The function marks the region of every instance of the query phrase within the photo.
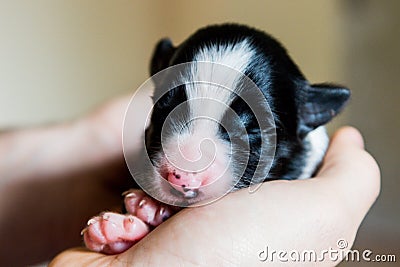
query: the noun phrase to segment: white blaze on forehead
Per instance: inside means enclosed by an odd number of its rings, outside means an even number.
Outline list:
[[[243,81],[244,73],[255,53],[248,39],[234,43],[218,44],[211,44],[200,48],[193,57],[193,62],[187,72],[185,77],[181,77],[184,84],[187,97],[185,104],[189,111],[189,120],[185,122],[178,121],[174,128],[175,132],[162,142],[165,157],[164,164],[170,171],[174,169],[188,173],[195,173],[204,185],[211,181],[209,185],[201,188],[205,196],[226,193],[237,182],[231,171],[231,146],[218,137],[218,130],[223,116],[229,110],[231,102],[235,97],[235,93],[239,93],[239,82]],[[181,112],[185,112],[186,108],[177,112],[178,117]]]
[[[246,69],[249,65],[255,53],[247,39],[240,41],[241,42],[221,44],[213,44],[200,48],[195,55],[193,61],[199,62],[199,64],[194,64],[190,72],[185,89],[189,101],[190,118],[200,118],[194,120],[191,124],[191,129],[204,130],[215,133],[218,128],[218,122],[221,122],[222,117],[234,98],[233,92],[238,92],[238,87],[237,85]],[[207,117],[211,119],[199,119]],[[219,63],[217,64],[208,64],[210,63]]]

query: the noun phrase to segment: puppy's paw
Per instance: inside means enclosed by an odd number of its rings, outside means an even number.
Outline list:
[[[118,254],[128,249],[150,232],[152,228],[160,224],[179,210],[179,208],[170,206],[159,202],[148,196],[142,190],[133,189],[123,193],[125,206],[128,213],[126,215],[110,212],[106,212],[92,218],[88,221],[87,226],[82,232],[86,247],[93,251],[100,252],[107,254]]]
[[[130,215],[125,215],[109,212],[105,212],[89,220],[86,228],[82,232],[86,247],[93,251],[100,252],[107,254],[115,254],[123,252],[145,236],[150,230],[148,225],[136,216]]]
[[[133,189],[122,193],[125,197],[124,201],[125,207],[128,213],[135,216],[139,218],[143,221],[152,226],[157,226],[170,217],[180,209],[180,208],[171,206],[161,203],[145,194],[142,190]]]

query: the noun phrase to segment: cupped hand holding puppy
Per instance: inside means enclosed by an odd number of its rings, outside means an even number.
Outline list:
[[[186,266],[216,266],[229,264],[247,266],[263,265],[260,253],[267,245],[270,250],[279,251],[292,251],[315,250],[318,256],[325,250],[331,247],[336,248],[338,239],[346,240],[350,249],[361,222],[379,194],[380,186],[380,172],[376,162],[364,149],[363,139],[356,129],[349,127],[343,127],[333,137],[322,167],[314,179],[290,181],[275,181],[263,184],[255,193],[251,193],[246,189],[230,194],[213,204],[197,208],[184,209],[161,225],[130,249],[122,254],[108,256],[96,253],[80,248],[68,250],[60,254],[51,262],[50,266],[95,266],[112,264],[114,266],[133,264],[151,266],[175,266],[179,264]],[[338,264],[326,255],[324,263],[329,267]],[[270,254],[267,260],[277,264],[283,263],[276,255],[272,259]]]

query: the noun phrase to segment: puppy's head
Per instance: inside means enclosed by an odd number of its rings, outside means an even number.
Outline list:
[[[150,67],[155,86],[154,105],[149,126],[146,132],[146,149],[160,179],[154,179],[153,184],[173,203],[193,203],[222,195],[232,188],[248,187],[252,181],[261,182],[270,179],[293,179],[310,177],[321,160],[327,145],[326,134],[320,126],[330,121],[342,108],[349,97],[349,89],[327,84],[310,85],[282,46],[270,36],[260,31],[240,25],[226,24],[207,27],[198,31],[176,48],[168,39],[161,40],[156,47]],[[178,71],[171,66],[179,67]]]

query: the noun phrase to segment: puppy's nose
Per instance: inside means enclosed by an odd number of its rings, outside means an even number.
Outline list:
[[[168,173],[167,179],[171,184],[175,190],[179,191],[186,198],[193,198],[197,197],[199,189],[200,188],[202,184],[203,176],[202,174],[186,172],[182,171],[174,170],[173,171]]]

